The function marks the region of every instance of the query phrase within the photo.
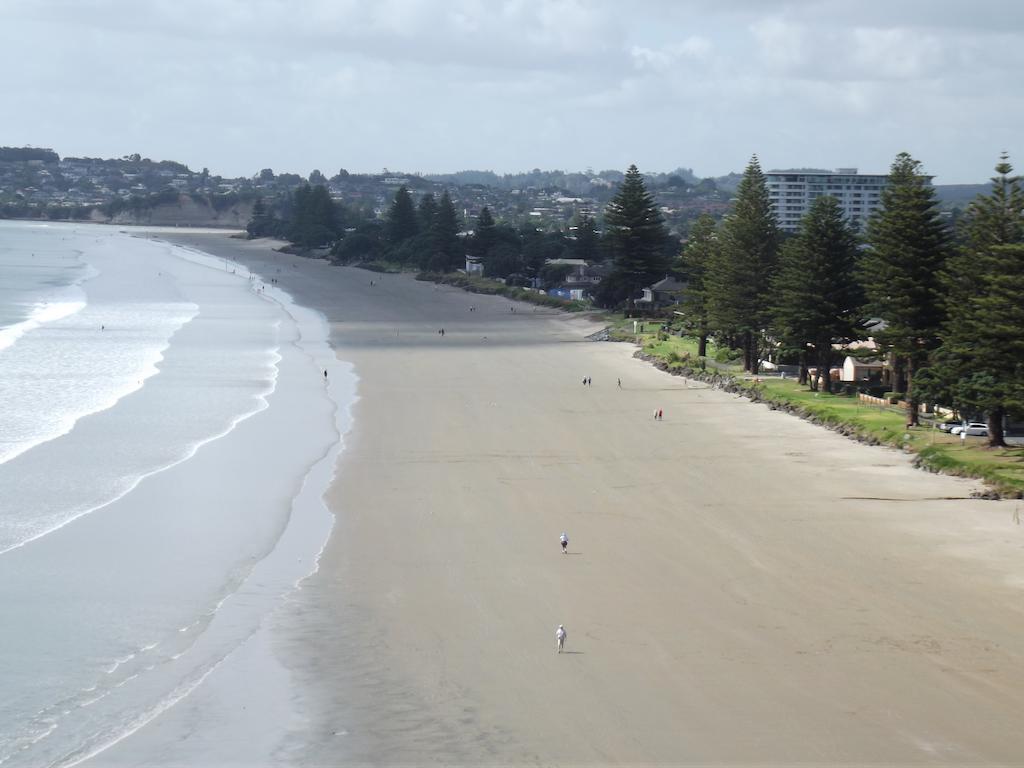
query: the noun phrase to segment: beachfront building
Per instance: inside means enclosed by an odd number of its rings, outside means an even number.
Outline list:
[[[635,300],[635,306],[639,308],[657,309],[679,303],[683,300],[686,283],[681,281],[670,275],[643,289],[643,296]]]
[[[592,265],[581,259],[561,258],[545,260],[545,266],[558,265],[570,267],[563,282],[548,291],[549,295],[553,295],[572,300],[587,300],[591,298],[593,291],[607,275],[611,269],[603,265],[596,264]]]
[[[831,195],[837,199],[847,219],[859,229],[863,229],[868,217],[879,208],[881,203],[881,193],[888,181],[888,176],[881,174],[859,174],[856,168],[841,168],[833,171],[799,170],[773,170],[765,174],[770,201],[779,228],[783,231],[792,233],[798,230],[802,218],[808,212],[813,201],[823,195]]]

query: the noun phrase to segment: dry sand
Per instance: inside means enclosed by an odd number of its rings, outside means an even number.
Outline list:
[[[1023,528],[1013,521],[1015,503],[967,499],[975,483],[918,472],[895,450],[863,446],[787,415],[658,371],[633,357],[631,345],[585,341],[591,322],[492,298],[269,252],[266,245],[206,236],[173,238],[244,260],[331,320],[337,354],[357,367],[360,397],[329,500],[338,520],[317,575],[308,581],[291,611],[291,627],[277,649],[304,688],[291,759],[308,764],[883,764],[1024,765]],[[560,622],[568,629],[567,653],[556,655],[554,632]],[[565,529],[571,540],[569,556],[559,553],[558,536]]]

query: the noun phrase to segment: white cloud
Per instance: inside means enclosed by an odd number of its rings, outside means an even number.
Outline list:
[[[639,70],[648,69],[658,71],[665,71],[677,66],[684,62],[689,62],[705,60],[713,50],[713,45],[711,41],[703,37],[693,35],[680,42],[657,48],[653,48],[637,45],[632,46],[629,51],[634,67]]]

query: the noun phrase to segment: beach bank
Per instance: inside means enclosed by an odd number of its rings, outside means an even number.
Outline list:
[[[970,500],[974,482],[919,473],[896,451],[859,444],[738,397],[667,375],[634,358],[630,345],[587,342],[588,321],[530,307],[511,313],[509,301],[276,253],[265,242],[176,236],[176,240],[244,262],[329,318],[335,354],[356,366],[359,399],[328,499],[337,521],[318,573],[305,582],[275,640],[274,652],[301,685],[300,713],[281,758],[310,764],[567,764],[1015,763],[1024,750],[1016,715],[1024,706],[1024,659],[1019,651],[1022,532],[1013,519],[1013,503]],[[567,654],[555,654],[554,629],[563,623],[568,631]],[[558,535],[570,535],[570,555],[559,553]]]

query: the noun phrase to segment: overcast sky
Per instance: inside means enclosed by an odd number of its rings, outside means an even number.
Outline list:
[[[898,151],[910,151],[940,183],[984,182],[1003,149],[1024,169],[1024,0],[365,0],[0,0],[0,145],[50,146],[63,155],[115,157],[134,152],[153,159],[174,159],[227,176],[252,175],[264,167],[306,175],[312,170],[444,172],[465,169],[622,169],[635,162],[642,171],[665,171],[684,165],[703,177],[741,170],[754,152],[766,168],[856,166],[863,172],[885,172]]]

